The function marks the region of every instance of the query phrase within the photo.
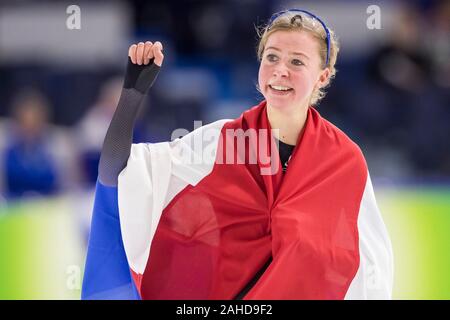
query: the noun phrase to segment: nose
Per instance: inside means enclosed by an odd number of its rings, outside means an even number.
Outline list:
[[[288,77],[289,73],[289,71],[287,67],[284,63],[281,62],[277,64],[276,65],[273,70],[273,76],[280,77]]]

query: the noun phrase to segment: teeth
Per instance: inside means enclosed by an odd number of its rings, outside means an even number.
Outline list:
[[[276,90],[282,91],[286,91],[292,88],[282,86],[270,85],[271,87],[272,88]]]

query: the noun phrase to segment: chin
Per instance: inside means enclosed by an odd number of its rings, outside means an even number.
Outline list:
[[[291,101],[286,101],[289,99],[280,99],[269,97],[270,98],[266,98],[267,104],[269,106],[272,108],[281,110],[286,109],[290,109],[291,105],[292,106],[296,104]]]

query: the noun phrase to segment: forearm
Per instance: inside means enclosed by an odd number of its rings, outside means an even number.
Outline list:
[[[152,62],[147,65],[141,65],[133,64],[129,58],[125,77],[124,86],[115,112],[106,134],[101,154],[99,165],[99,179],[102,184],[109,186],[117,186],[118,175],[125,167],[130,154],[134,125],[146,93],[154,82],[159,71],[160,67]]]

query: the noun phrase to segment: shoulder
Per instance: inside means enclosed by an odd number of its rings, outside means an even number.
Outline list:
[[[234,120],[226,119],[221,119],[201,126],[196,128],[192,131],[183,136],[180,140],[183,141],[189,141],[193,139],[197,139],[201,137],[203,139],[207,139],[211,136],[215,136],[219,135],[226,124],[231,122]]]

